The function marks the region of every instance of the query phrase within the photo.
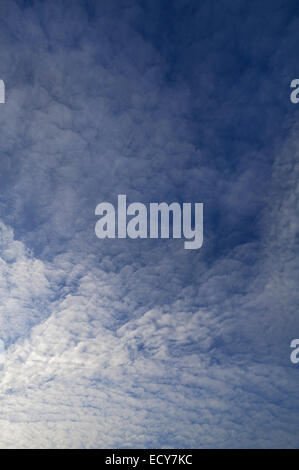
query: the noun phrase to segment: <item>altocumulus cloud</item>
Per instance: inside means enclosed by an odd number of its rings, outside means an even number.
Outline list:
[[[4,1],[1,13],[1,72],[7,86],[7,100],[0,110],[1,193],[0,268],[1,283],[0,334],[6,348],[4,366],[1,370],[0,447],[298,447],[298,371],[289,362],[289,343],[299,326],[297,313],[298,245],[298,131],[288,95],[288,74],[294,74],[296,32],[298,28],[294,2],[274,2],[267,14],[259,9],[258,2],[226,2],[214,15],[212,2],[177,2],[164,8],[151,2],[48,2]],[[182,201],[206,203],[204,248],[195,253],[186,253],[180,240],[97,240],[94,233],[94,209],[100,201],[116,202],[117,194],[127,194],[129,202]],[[220,73],[223,86],[218,90]]]

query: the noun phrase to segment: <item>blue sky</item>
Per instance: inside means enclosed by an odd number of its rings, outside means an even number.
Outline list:
[[[5,345],[5,356],[0,371],[0,447],[158,448],[299,447],[298,368],[290,362],[290,342],[299,335],[298,304],[298,107],[290,102],[290,82],[298,76],[299,5],[297,1],[185,1],[22,1],[2,0],[0,15],[0,77],[6,84],[6,103],[0,106],[0,336]],[[126,194],[129,202],[204,202],[204,244],[200,250],[184,250],[182,240],[99,240],[94,233],[96,204],[105,201],[116,203],[118,194]]]

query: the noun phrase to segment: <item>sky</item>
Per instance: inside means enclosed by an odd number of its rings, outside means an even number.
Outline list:
[[[298,76],[299,6],[297,0],[172,0],[63,0],[2,0],[0,7],[0,76],[6,87],[5,103],[0,105],[0,448],[292,448],[299,447],[299,366],[290,362],[290,342],[299,337],[298,294],[299,106],[290,102],[290,82]],[[200,250],[185,250],[181,239],[98,239],[95,234],[95,208],[101,201],[116,204],[118,194],[126,194],[129,202],[199,202],[204,204],[204,242]]]

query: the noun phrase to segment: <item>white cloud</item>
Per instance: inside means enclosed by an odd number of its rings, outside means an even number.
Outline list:
[[[72,1],[72,8],[57,8],[58,2],[46,2],[21,10],[21,2],[3,1],[5,12],[0,34],[2,64],[7,84],[7,100],[0,113],[1,190],[0,263],[0,335],[6,346],[4,367],[0,372],[0,447],[298,447],[298,372],[289,362],[290,337],[298,327],[297,260],[298,168],[296,164],[298,140],[291,131],[284,148],[280,148],[283,137],[279,136],[271,176],[267,153],[261,147],[261,129],[267,145],[281,122],[274,104],[274,78],[264,80],[249,65],[238,84],[225,70],[230,69],[234,51],[225,52],[223,45],[230,47],[226,30],[213,32],[213,51],[201,40],[199,48],[191,41],[182,63],[187,76],[195,55],[198,64],[188,82],[166,80],[169,70],[161,54],[134,27],[141,9],[131,4],[116,12],[114,2],[95,2],[96,21]],[[172,240],[107,240],[100,242],[94,235],[94,209],[100,201],[113,201],[122,192],[132,201],[203,201],[207,208],[204,221],[205,243],[200,253],[186,253],[180,241]],[[269,63],[279,69],[290,39],[288,31],[278,33],[282,48],[275,52]],[[262,126],[265,90],[273,92],[267,103],[268,123]],[[205,1],[197,13],[197,20],[205,22],[209,12]],[[262,51],[255,37],[246,50]],[[224,74],[219,87],[220,64]]]

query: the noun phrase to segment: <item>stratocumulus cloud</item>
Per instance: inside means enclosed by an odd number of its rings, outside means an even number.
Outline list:
[[[1,191],[0,196],[0,337],[6,353],[0,369],[0,447],[122,447],[298,447],[298,370],[290,361],[290,341],[299,334],[298,313],[298,127],[296,123],[296,106],[289,99],[289,84],[296,71],[298,18],[295,14],[296,2],[234,2],[228,0],[221,6],[209,1],[193,2],[178,1],[167,7],[148,1],[33,2],[4,0],[1,12],[1,77],[6,85],[6,101],[0,108]],[[181,239],[97,239],[94,229],[94,209],[101,200],[117,205],[117,194],[127,194],[128,203],[204,201],[205,242],[200,250],[185,250]]]

